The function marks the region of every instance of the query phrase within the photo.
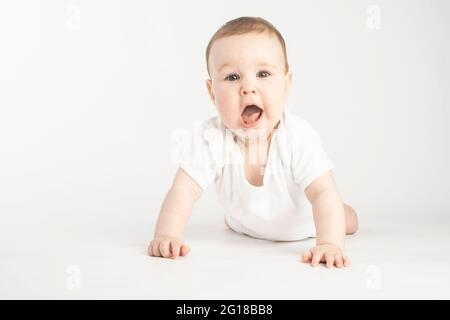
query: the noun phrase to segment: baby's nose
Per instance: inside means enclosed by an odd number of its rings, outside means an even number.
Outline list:
[[[241,90],[241,95],[246,95],[250,93],[256,94],[254,93],[256,93],[256,89],[254,87],[248,86],[246,87],[242,87]]]

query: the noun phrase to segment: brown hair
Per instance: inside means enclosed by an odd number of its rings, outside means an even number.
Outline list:
[[[286,73],[289,69],[287,58],[286,47],[284,39],[278,30],[270,23],[266,20],[262,18],[258,17],[240,17],[229,21],[219,28],[209,41],[206,51],[206,61],[208,74],[210,75],[209,64],[209,57],[211,48],[213,43],[217,40],[228,36],[244,34],[252,32],[257,32],[259,33],[268,32],[275,35],[279,41],[281,45],[285,60],[285,65]]]

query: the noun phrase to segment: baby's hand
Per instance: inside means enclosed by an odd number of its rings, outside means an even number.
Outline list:
[[[174,237],[164,236],[160,236],[154,238],[151,242],[148,249],[148,254],[151,256],[169,258],[175,259],[179,256],[185,256],[190,252],[190,248],[179,239]]]
[[[348,257],[345,256],[339,246],[331,244],[322,244],[316,246],[303,254],[302,259],[302,263],[311,263],[311,266],[317,266],[321,262],[325,263],[328,268],[335,266],[338,268],[347,267],[350,265],[350,261]]]

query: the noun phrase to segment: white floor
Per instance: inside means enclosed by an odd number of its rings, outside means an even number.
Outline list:
[[[187,257],[175,260],[148,257],[145,253],[150,234],[146,223],[117,222],[106,225],[90,221],[82,224],[42,221],[39,226],[21,223],[16,225],[10,224],[0,233],[0,299],[38,298],[79,299],[122,298],[131,299],[275,299],[354,298],[358,299],[403,298],[450,298],[450,221],[437,221],[431,224],[424,221],[381,221],[370,223],[362,219],[359,234],[347,238],[347,252],[352,260],[351,268],[330,270],[323,267],[313,268],[298,261],[301,253],[315,243],[313,239],[298,242],[278,243],[253,239],[233,233],[217,220],[213,223],[190,225],[185,238],[192,248],[191,254]]]

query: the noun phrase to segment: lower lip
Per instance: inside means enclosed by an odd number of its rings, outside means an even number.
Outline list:
[[[263,111],[260,117],[259,117],[257,121],[251,124],[246,124],[243,120],[241,116],[241,124],[243,127],[249,129],[247,128],[252,128],[258,125],[261,121],[264,115],[264,113]]]

